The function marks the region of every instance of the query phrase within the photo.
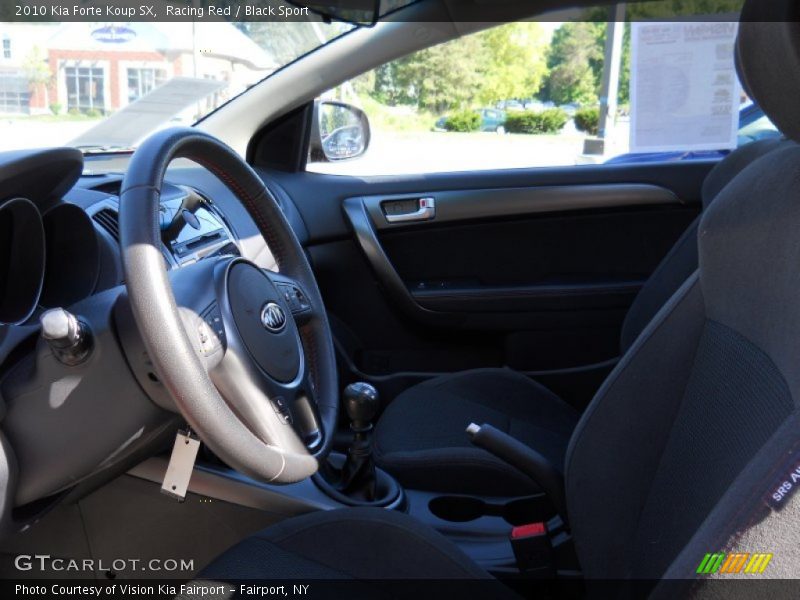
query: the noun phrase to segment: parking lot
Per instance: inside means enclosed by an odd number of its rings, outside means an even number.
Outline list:
[[[574,165],[586,161],[582,158],[584,134],[575,130],[570,122],[559,135],[515,135],[511,134],[373,131],[372,141],[366,154],[358,159],[340,163],[317,163],[308,166],[310,171],[359,176],[404,174]],[[42,147],[67,144],[96,124],[98,120],[55,120],[43,118],[0,118],[0,150]],[[620,123],[614,137],[619,142],[607,156],[627,152],[627,123]]]
[[[393,132],[383,131],[373,132],[372,142],[366,154],[357,160],[339,163],[317,163],[309,166],[309,171],[360,176],[375,175],[394,175],[419,173],[562,166],[579,164],[587,161],[583,154],[584,133],[575,130],[570,122],[559,135],[520,135],[488,133]],[[628,152],[628,123],[620,123],[616,129],[614,138],[616,142],[605,158]]]

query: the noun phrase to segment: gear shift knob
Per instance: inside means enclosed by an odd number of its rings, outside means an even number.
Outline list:
[[[346,411],[354,430],[369,429],[379,407],[379,396],[377,391],[374,386],[364,382],[357,382],[347,386],[344,391],[344,402]]]

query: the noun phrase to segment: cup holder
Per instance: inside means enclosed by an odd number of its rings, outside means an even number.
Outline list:
[[[442,520],[452,522],[467,522],[488,516],[501,518],[511,525],[515,526],[549,519],[557,513],[544,493],[505,501],[500,500],[496,501],[467,496],[441,496],[431,499],[428,506],[432,514]]]

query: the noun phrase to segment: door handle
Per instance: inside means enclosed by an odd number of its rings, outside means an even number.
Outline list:
[[[382,208],[387,222],[392,223],[399,223],[431,220],[435,218],[435,199],[431,197],[424,197],[415,201],[403,200],[395,200],[384,202]],[[410,206],[411,210],[407,210]]]

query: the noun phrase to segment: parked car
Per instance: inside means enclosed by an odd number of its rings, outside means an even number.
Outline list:
[[[483,108],[476,111],[481,115],[481,122],[480,131],[485,132],[495,132],[501,134],[505,134],[505,127],[506,115],[504,111],[492,108]],[[442,132],[447,131],[446,126],[446,122],[449,117],[446,115],[437,120],[434,126],[434,130]]]
[[[780,133],[764,113],[760,106],[751,102],[740,110],[740,127],[738,133],[738,147],[745,145],[754,141],[780,136]],[[730,154],[730,150],[705,151],[630,153],[625,154],[609,159],[605,164],[618,164],[660,162],[669,161],[704,160],[720,159]]]
[[[534,99],[530,99],[523,102],[523,106],[525,110],[530,111],[540,111],[544,109],[544,105],[541,101]]]
[[[525,110],[523,103],[518,100],[511,100],[501,101],[497,103],[496,108],[502,110],[512,112],[517,111],[521,111]]]

